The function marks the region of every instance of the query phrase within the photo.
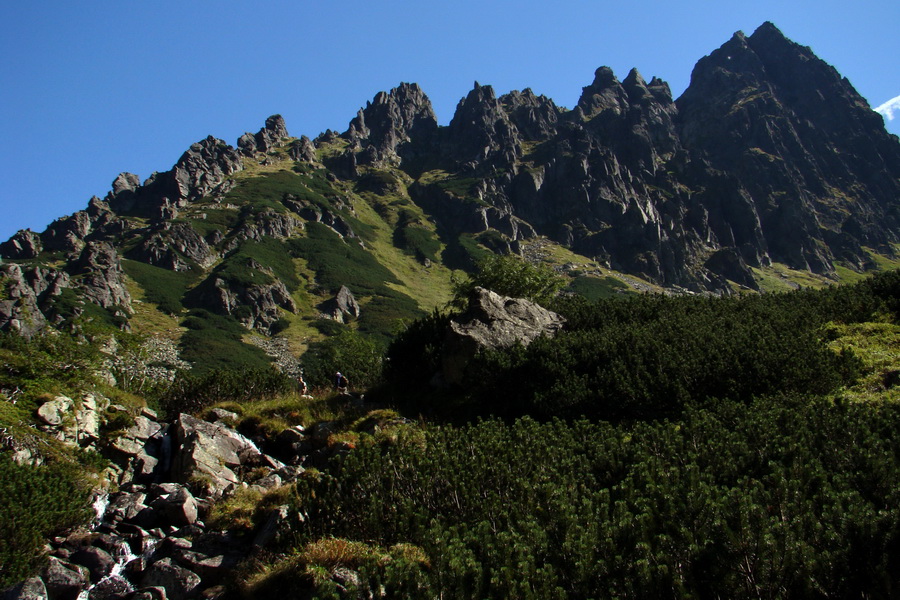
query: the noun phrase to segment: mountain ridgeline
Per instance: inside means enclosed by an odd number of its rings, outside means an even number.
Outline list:
[[[414,318],[449,300],[452,269],[468,269],[484,252],[517,253],[532,261],[546,261],[575,283],[608,293],[617,287],[723,293],[760,289],[776,267],[836,281],[841,269],[859,272],[874,268],[882,257],[896,258],[900,241],[900,142],[845,78],[805,47],[786,39],[774,25],[765,22],[749,37],[740,32],[696,64],[688,89],[676,101],[665,81],[644,78],[634,69],[621,82],[608,67],[600,67],[572,110],[527,89],[497,96],[491,86],[477,84],[459,103],[449,126],[439,126],[429,100],[416,83],[379,93],[351,120],[345,133],[327,131],[314,139],[291,137],[281,116],[271,116],[259,132],[241,135],[236,148],[211,136],[191,146],[171,169],[141,181],[135,174],[120,173],[105,198],[92,198],[86,209],[51,223],[42,234],[23,229],[0,246],[0,329],[32,334],[50,325],[61,326],[86,316],[138,331],[166,328],[177,333],[185,359],[196,363],[217,355],[220,363],[269,361],[262,349],[247,346],[239,358],[230,351],[249,330],[266,337],[282,333],[293,353],[350,322],[360,331],[387,340],[400,318]]]

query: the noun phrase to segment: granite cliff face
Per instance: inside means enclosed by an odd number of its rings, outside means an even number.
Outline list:
[[[621,80],[607,67],[599,67],[571,111],[528,89],[497,95],[491,86],[477,83],[460,101],[448,126],[439,126],[430,101],[418,85],[405,83],[377,95],[351,119],[346,132],[327,131],[313,139],[291,137],[281,116],[271,115],[257,133],[241,135],[235,148],[212,136],[193,144],[168,172],[154,173],[142,183],[137,174],[121,173],[104,199],[93,198],[86,209],[53,222],[43,233],[21,231],[0,246],[6,292],[0,297],[0,327],[28,333],[69,320],[89,304],[114,313],[120,326],[130,326],[134,299],[128,291],[130,279],[165,312],[180,318],[190,311],[192,328],[211,314],[238,322],[244,329],[271,336],[301,318],[315,319],[339,293],[355,298],[355,309],[337,313],[363,330],[389,336],[388,320],[430,309],[420,291],[422,282],[437,281],[444,266],[468,268],[476,251],[512,252],[539,261],[533,248],[556,244],[582,257],[590,272],[680,291],[728,293],[737,288],[759,289],[760,273],[777,265],[834,278],[836,264],[858,271],[873,267],[873,253],[895,258],[900,237],[900,144],[845,78],[806,48],[789,40],[769,22],[748,37],[740,32],[696,64],[689,88],[676,100],[665,82],[632,70]]]

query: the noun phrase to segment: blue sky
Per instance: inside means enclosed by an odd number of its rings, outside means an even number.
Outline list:
[[[419,83],[432,101],[441,124],[449,122],[457,102],[479,81],[501,93],[527,87],[571,108],[599,65],[609,65],[621,79],[634,66],[648,79],[655,75],[669,82],[676,97],[686,88],[695,62],[728,40],[736,29],[749,33],[769,19],[791,39],[808,47],[846,76],[873,108],[900,96],[899,3],[895,0],[834,1],[778,0],[688,0],[677,2],[560,0],[556,2],[468,0],[452,2],[291,0],[154,2],[44,0],[33,2],[7,2],[0,13],[0,122],[4,138],[0,150],[0,241],[26,227],[40,232],[54,219],[84,208],[92,195],[104,196],[118,172],[131,171],[145,179],[154,171],[168,170],[190,144],[211,134],[233,145],[244,131],[256,132],[271,113],[283,114],[290,134],[314,136],[328,128],[343,132],[356,111],[381,90],[388,90],[403,81]],[[900,135],[900,106],[887,129]]]

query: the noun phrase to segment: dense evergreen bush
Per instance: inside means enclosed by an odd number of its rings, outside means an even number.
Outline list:
[[[475,287],[483,287],[502,295],[519,298],[525,298],[541,304],[547,304],[565,284],[565,280],[545,265],[534,265],[516,256],[489,254],[479,259],[476,264],[476,273],[467,279],[455,282],[453,305],[458,308],[466,308],[468,299]]]
[[[180,341],[182,359],[191,363],[195,372],[202,373],[213,370],[252,368],[265,368],[271,365],[270,360],[260,348],[244,343],[242,339],[247,330],[236,320],[230,316],[218,315],[204,309],[192,309],[181,325],[187,328]]]
[[[90,487],[80,478],[77,465],[67,463],[58,463],[37,467],[16,465],[8,453],[0,451],[0,591],[26,578],[37,568],[42,558],[41,551],[45,538],[57,532],[85,523],[90,517],[89,503]]]
[[[579,296],[556,297],[548,304],[567,319],[564,331],[553,338],[540,338],[529,346],[481,353],[469,367],[466,389],[444,390],[437,402],[427,383],[438,370],[447,319],[431,315],[398,336],[389,349],[387,378],[397,399],[416,411],[456,420],[477,415],[519,416],[615,419],[651,419],[677,415],[686,402],[718,397],[749,402],[755,397],[776,393],[827,393],[858,378],[861,363],[850,351],[836,352],[828,348],[829,323],[853,323],[895,318],[900,307],[900,272],[888,272],[854,285],[787,293],[726,298],[650,295],[612,297],[590,302]],[[505,287],[509,278],[483,276],[481,284]],[[499,263],[480,273],[511,271]]]
[[[180,412],[196,413],[215,404],[227,402],[247,402],[269,398],[292,390],[295,384],[293,380],[271,366],[256,368],[211,370],[196,374],[191,371],[182,371],[178,373],[173,383],[161,393],[157,403],[169,418],[175,418]]]
[[[378,384],[381,380],[383,357],[383,348],[370,338],[354,331],[347,329],[323,341],[312,344],[303,357],[303,365],[306,382],[312,386],[325,388],[334,386],[336,371],[342,372],[349,380],[353,389],[364,390]]]
[[[413,597],[502,598],[723,597],[894,597],[900,590],[900,573],[894,568],[900,558],[900,411],[897,406],[848,405],[824,400],[780,398],[748,404],[729,402],[688,406],[680,420],[614,426],[607,423],[519,420],[509,425],[490,420],[462,428],[429,428],[425,443],[359,448],[348,456],[332,475],[303,479],[293,504],[306,520],[294,520],[298,545],[332,535],[385,547],[405,542],[423,548],[428,560],[428,584]]]

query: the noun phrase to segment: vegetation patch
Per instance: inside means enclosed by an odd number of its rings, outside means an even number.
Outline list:
[[[598,277],[585,275],[581,275],[572,280],[568,287],[569,290],[591,301],[594,301],[613,297],[624,292],[630,291],[630,287],[626,284],[612,276]]]
[[[127,259],[122,259],[121,264],[127,275],[139,283],[142,289],[146,300],[157,305],[159,310],[167,314],[174,315],[181,313],[183,309],[182,299],[189,288],[193,286],[199,279],[199,273],[194,269],[186,271],[173,271],[141,262]]]
[[[413,299],[397,291],[389,290],[388,292],[374,296],[365,304],[358,322],[358,327],[361,332],[369,334],[378,339],[384,348],[391,341],[401,322],[418,318],[425,314]]]
[[[87,522],[92,514],[89,508],[90,488],[76,464],[63,462],[36,467],[15,464],[7,452],[0,452],[0,589],[4,589],[26,578],[36,570],[44,557],[41,551],[47,537]]]
[[[193,309],[182,323],[186,330],[180,340],[181,357],[192,364],[195,371],[202,373],[213,370],[222,370],[248,368],[269,368],[270,360],[262,350],[254,346],[243,343],[242,338],[247,330],[232,318],[215,314],[203,309]]]
[[[306,481],[295,498],[294,510],[307,515],[305,521],[291,520],[300,546],[293,572],[281,570],[281,584],[298,581],[311,558],[303,552],[316,546],[325,577],[338,562],[369,574],[364,558],[370,550],[401,542],[419,550],[421,569],[398,572],[394,585],[418,586],[418,593],[401,597],[491,597],[592,598],[623,597],[804,597],[821,595],[888,597],[900,580],[892,566],[898,558],[900,508],[892,501],[900,481],[900,464],[894,449],[900,414],[895,408],[781,398],[745,404],[725,401],[690,407],[678,420],[616,425],[583,420],[540,423],[526,418],[507,424],[493,419],[460,428],[428,428],[425,445],[361,446],[349,454],[334,474]],[[342,540],[338,545],[313,546],[329,539]],[[349,556],[344,563],[326,558]]]
[[[284,283],[290,292],[296,290],[300,284],[286,242],[271,237],[267,237],[261,240],[248,240],[242,243],[237,250],[228,256],[212,273],[225,280],[248,287],[273,283],[277,279]],[[259,265],[272,271],[271,275],[261,270]]]
[[[308,223],[306,237],[291,239],[286,242],[293,256],[305,259],[310,269],[314,271],[318,285],[335,292],[343,285],[347,285],[354,293],[367,295],[384,292],[389,289],[384,284],[388,282],[400,283],[394,275],[368,252],[357,244],[345,242],[339,235],[323,224],[317,223]]]
[[[286,208],[278,201],[287,194],[299,195],[308,193],[308,188],[305,184],[306,180],[303,176],[286,170],[280,170],[272,173],[266,173],[256,177],[240,179],[236,187],[225,196],[227,202],[240,205],[250,205],[257,210],[268,209],[281,213],[285,212]]]

